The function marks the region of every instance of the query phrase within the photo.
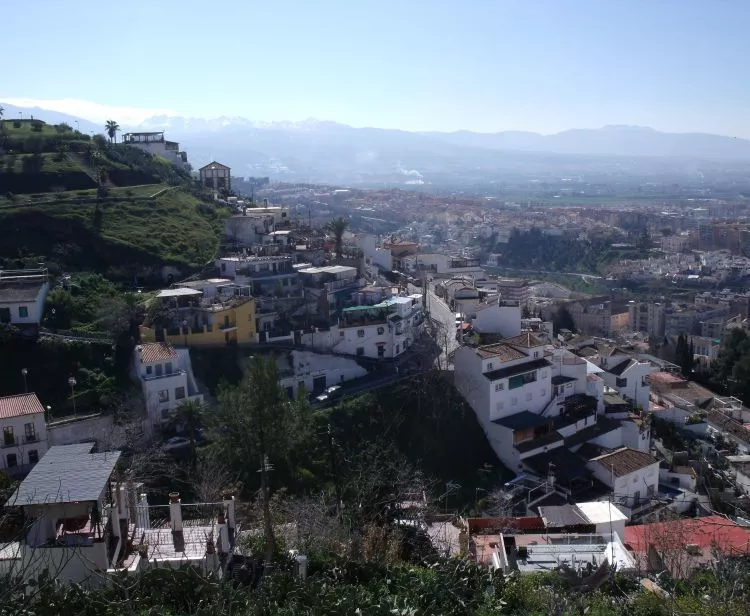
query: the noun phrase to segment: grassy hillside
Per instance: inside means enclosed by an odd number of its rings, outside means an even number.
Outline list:
[[[37,203],[0,206],[0,225],[4,230],[4,239],[0,246],[0,256],[7,259],[24,255],[44,256],[68,268],[96,270],[112,275],[111,269],[132,268],[138,269],[170,264],[186,269],[198,268],[214,255],[218,245],[219,231],[225,212],[202,202],[183,188],[172,187],[153,198],[135,196],[131,197],[87,198],[41,200]]]
[[[18,266],[19,262],[39,259],[58,264],[61,269],[98,271],[113,279],[129,280],[156,275],[163,265],[173,265],[184,271],[199,269],[214,256],[227,212],[215,204],[191,179],[187,171],[173,167],[168,161],[129,146],[109,144],[102,136],[89,137],[64,126],[50,126],[38,121],[9,121],[0,124],[0,226],[4,231],[0,249],[0,266]]]

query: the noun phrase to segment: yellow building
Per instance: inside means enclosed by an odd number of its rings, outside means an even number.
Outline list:
[[[166,327],[155,324],[140,326],[140,333],[142,342],[168,342],[175,346],[199,347],[218,346],[230,344],[248,344],[256,341],[255,299],[237,296],[224,300],[214,299],[210,301],[195,302],[191,305],[179,307],[175,306],[168,308],[169,322]]]

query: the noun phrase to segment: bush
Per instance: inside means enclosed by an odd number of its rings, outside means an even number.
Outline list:
[[[22,123],[21,122],[16,120],[17,121],[13,121],[13,127],[16,129],[20,129],[22,125]]]

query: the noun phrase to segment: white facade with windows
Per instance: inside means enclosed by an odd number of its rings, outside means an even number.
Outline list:
[[[134,371],[141,385],[145,400],[149,426],[153,428],[169,420],[169,413],[185,401],[203,401],[203,396],[198,390],[192,370],[187,349],[175,349],[167,343],[150,343],[137,346],[134,353]]]
[[[44,408],[35,394],[29,393],[0,398],[0,425],[2,429],[0,469],[11,475],[26,473],[35,465],[48,449],[48,442]]]
[[[424,324],[421,294],[391,297],[373,306],[360,306],[344,309],[342,317],[337,325],[326,331],[317,330],[302,335],[302,343],[317,350],[377,359],[395,358],[403,354],[414,342],[422,332]]]
[[[49,289],[49,283],[46,269],[38,270],[8,270],[0,271],[0,324],[7,323],[23,326],[32,326],[41,324],[44,313],[45,302]]]
[[[656,370],[650,362],[638,360],[626,355],[616,355],[608,357],[600,357],[597,363],[604,370],[600,375],[608,386],[617,390],[619,394],[639,408],[646,410],[649,408],[650,386],[647,377]]]
[[[657,496],[659,479],[659,461],[649,453],[635,450],[627,447],[623,447],[615,451],[590,460],[587,465],[596,478],[612,489],[616,504],[627,508],[632,511],[652,501]]]

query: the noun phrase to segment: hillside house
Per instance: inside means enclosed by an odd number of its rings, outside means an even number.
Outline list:
[[[187,153],[180,150],[179,143],[177,142],[166,140],[164,136],[164,131],[156,131],[154,132],[142,132],[126,133],[122,135],[121,144],[138,148],[152,155],[157,155],[167,160],[174,165],[183,168],[188,168]]]
[[[615,503],[630,510],[636,510],[642,506],[650,503],[658,495],[659,475],[659,461],[649,453],[635,450],[627,447],[623,447],[589,460],[588,465],[595,477],[611,489],[615,498]]]
[[[231,168],[215,161],[212,161],[199,169],[199,178],[201,185],[214,191],[231,191]]]
[[[34,392],[10,396],[0,397],[0,426],[2,430],[2,455],[0,461],[0,468],[10,475],[24,474],[30,470],[46,452],[48,448],[47,432],[44,408]]]
[[[46,269],[31,269],[27,270],[0,270],[0,324],[11,324],[18,327],[35,329],[39,326],[43,318],[46,297],[49,290],[48,274]]]
[[[141,386],[146,403],[147,418],[147,427],[154,430],[169,420],[170,412],[184,402],[191,401],[203,402],[203,396],[198,390],[187,349],[176,349],[167,343],[160,342],[156,343],[145,343],[135,347],[133,361],[133,370]]]

